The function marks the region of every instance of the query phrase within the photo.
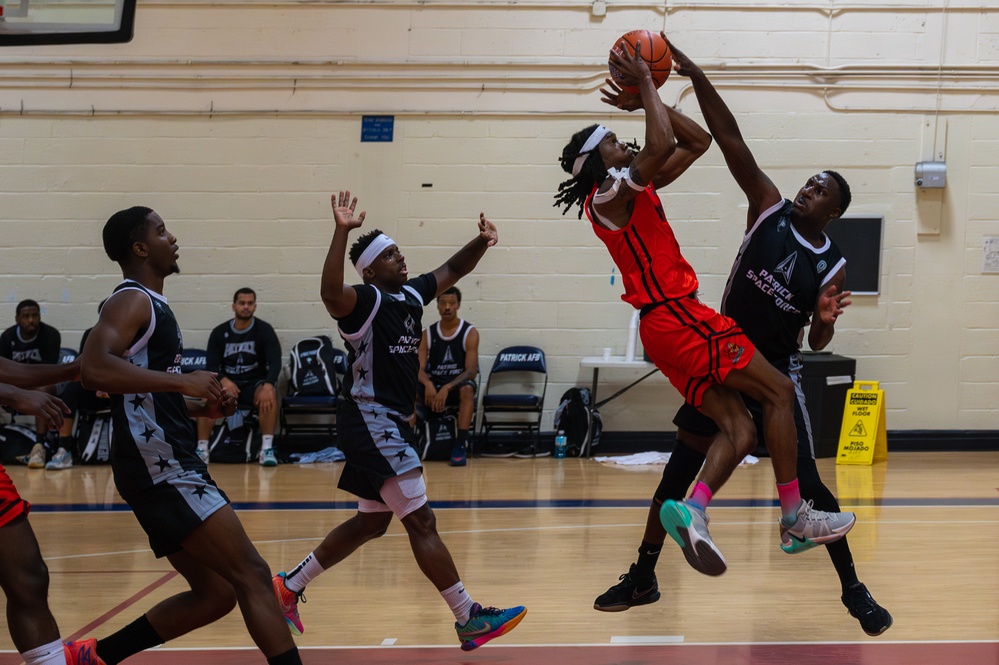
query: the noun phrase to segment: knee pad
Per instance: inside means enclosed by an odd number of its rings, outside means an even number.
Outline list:
[[[400,520],[421,507],[427,502],[425,481],[421,469],[414,469],[399,476],[386,480],[381,489],[380,493],[385,504]]]

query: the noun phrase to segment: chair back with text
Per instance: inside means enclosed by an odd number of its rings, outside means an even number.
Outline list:
[[[510,456],[517,453],[515,449],[502,450],[490,445],[489,436],[493,430],[503,430],[527,433],[531,439],[530,450],[532,456],[536,455],[548,378],[547,368],[544,351],[535,346],[512,346],[502,349],[496,356],[482,395],[480,438],[481,451],[483,455]]]
[[[207,367],[207,354],[205,349],[197,348],[190,348],[184,347],[181,362],[181,371],[184,373],[190,373],[196,371],[204,371]]]

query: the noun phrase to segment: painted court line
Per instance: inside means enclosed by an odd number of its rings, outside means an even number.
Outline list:
[[[179,575],[176,571],[170,571],[154,582],[138,592],[118,605],[72,634],[64,639],[68,641],[76,640],[87,635],[106,622],[154,591]]]

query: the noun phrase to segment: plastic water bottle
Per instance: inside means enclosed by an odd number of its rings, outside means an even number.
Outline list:
[[[566,457],[567,449],[567,439],[563,430],[559,430],[555,439],[554,456],[557,459],[563,459]]]

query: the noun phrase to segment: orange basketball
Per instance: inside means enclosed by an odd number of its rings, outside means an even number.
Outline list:
[[[672,57],[667,43],[659,33],[646,30],[632,30],[625,34],[614,43],[614,50],[619,53],[623,42],[631,55],[635,53],[636,44],[640,44],[641,56],[648,65],[656,88],[662,87],[671,72],[672,64]],[[609,69],[611,76],[625,92],[636,94],[640,91],[637,86],[628,86],[620,84],[620,73],[616,68],[609,64]]]

